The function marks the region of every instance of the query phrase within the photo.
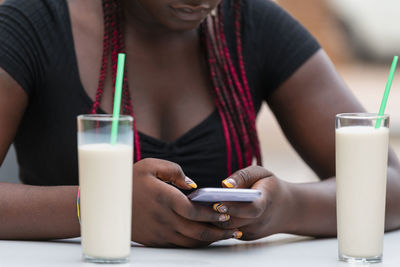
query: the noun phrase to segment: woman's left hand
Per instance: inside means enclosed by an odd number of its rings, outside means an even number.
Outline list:
[[[217,212],[229,214],[231,218],[228,222],[216,223],[216,225],[224,229],[239,229],[243,234],[240,238],[244,240],[255,240],[275,233],[286,232],[291,224],[291,215],[293,214],[294,204],[290,190],[289,183],[283,181],[275,177],[271,172],[260,166],[251,166],[244,169],[237,171],[222,182],[223,186],[229,188],[248,188],[257,189],[262,192],[262,196],[257,200],[251,203],[237,202],[214,203],[213,207]]]

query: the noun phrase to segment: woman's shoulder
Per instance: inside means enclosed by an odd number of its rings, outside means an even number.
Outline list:
[[[69,14],[66,0],[4,0],[0,6],[0,66],[10,74],[29,93],[35,85],[34,84],[43,78],[51,60],[59,47],[61,47],[60,43],[65,43],[66,38],[68,38],[69,20]]]
[[[254,41],[255,39],[259,43],[263,43],[270,40],[281,41],[287,41],[293,34],[297,35],[296,38],[301,37],[307,39],[313,39],[309,32],[301,25],[298,20],[288,13],[285,9],[275,2],[271,0],[224,0],[224,18],[225,26],[228,31],[234,31],[236,18],[237,19],[235,10],[240,10],[241,16],[240,23],[245,38],[249,38]]]
[[[235,9],[240,8],[243,18],[245,18],[246,22],[258,22],[266,20],[270,21],[288,18],[292,18],[283,8],[273,1],[271,0],[224,0],[223,2],[225,13],[231,16],[235,14]]]
[[[24,0],[4,0],[0,6],[0,10],[19,14],[27,16],[27,18],[33,18],[41,16],[46,16],[44,17],[50,16],[50,18],[55,19],[67,11],[66,9],[67,7],[66,0],[33,0],[28,1]]]
[[[271,0],[241,0],[240,2],[243,7],[245,7],[245,11],[247,11],[253,14],[266,16],[271,14],[275,14],[278,10],[280,12],[284,10],[283,8],[278,5],[275,1]]]
[[[4,0],[0,7],[0,20],[3,28],[9,26],[24,30],[29,33],[39,34],[44,39],[46,36],[51,37],[56,33],[64,33],[63,30],[68,26],[69,18],[69,13],[66,0]]]

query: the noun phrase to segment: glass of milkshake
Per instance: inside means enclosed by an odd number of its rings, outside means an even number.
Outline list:
[[[118,120],[118,129],[116,141],[112,142],[111,137],[113,119],[112,115],[81,115],[77,117],[78,125],[78,150],[80,197],[81,235],[84,261],[103,263],[119,263],[128,262],[130,255],[131,233],[132,178],[133,156],[133,132],[132,128],[133,118],[129,116],[120,116]]]
[[[367,113],[349,113],[336,115],[336,172],[337,194],[337,228],[339,248],[339,259],[348,262],[372,263],[373,262],[382,262],[384,226],[388,152],[389,134],[389,116]]]

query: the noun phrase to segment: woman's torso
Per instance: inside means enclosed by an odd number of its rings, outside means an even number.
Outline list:
[[[34,81],[30,86],[35,89],[29,91],[29,104],[15,139],[20,167],[20,176],[23,182],[31,184],[50,185],[77,184],[76,115],[90,112],[97,85],[102,51],[102,20],[93,19],[93,26],[88,27],[82,14],[74,13],[74,5],[77,1],[71,1],[70,14],[65,0],[40,0],[36,5],[42,5],[38,17],[30,18],[38,21],[32,34],[33,43],[29,49],[39,52],[30,62],[38,69],[33,71]],[[155,44],[158,48],[165,47],[165,51],[161,49],[155,54],[150,53],[154,47],[142,40],[136,42],[134,32],[127,34],[128,74],[143,157],[155,157],[173,161],[181,165],[187,176],[195,179],[199,186],[218,186],[221,179],[226,178],[226,148],[220,119],[214,105],[211,85],[207,73],[207,67],[197,38],[188,36],[189,51],[179,51],[183,47]],[[276,77],[274,83],[264,77],[273,75],[273,67],[264,66],[266,52],[261,45],[254,40],[255,33],[260,30],[256,19],[247,15],[244,27],[244,53],[247,73],[257,111],[262,101],[281,81]],[[231,5],[225,5],[225,15],[224,20],[227,33],[228,44],[233,60],[237,62],[234,38],[234,24]],[[107,112],[111,112],[111,83],[109,78],[105,90],[105,97],[101,107]],[[309,45],[308,50],[309,56],[317,49],[317,45]],[[248,5],[243,12],[255,12],[255,6]],[[18,1],[9,0],[10,4],[19,5]],[[99,18],[98,13],[86,16]],[[273,4],[266,4],[274,9],[278,8]],[[101,8],[92,8],[101,14]],[[173,49],[172,53],[168,53],[168,48]],[[234,170],[238,166],[233,162]],[[267,40],[260,43],[267,45]],[[178,67],[168,68],[172,65]]]

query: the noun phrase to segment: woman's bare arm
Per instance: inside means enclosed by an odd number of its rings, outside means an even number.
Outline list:
[[[47,239],[71,237],[78,236],[80,232],[76,212],[76,186],[42,187],[17,184],[0,183],[0,239]],[[20,122],[28,103],[28,96],[15,80],[0,68],[0,162],[3,162],[5,156],[16,134]]]

